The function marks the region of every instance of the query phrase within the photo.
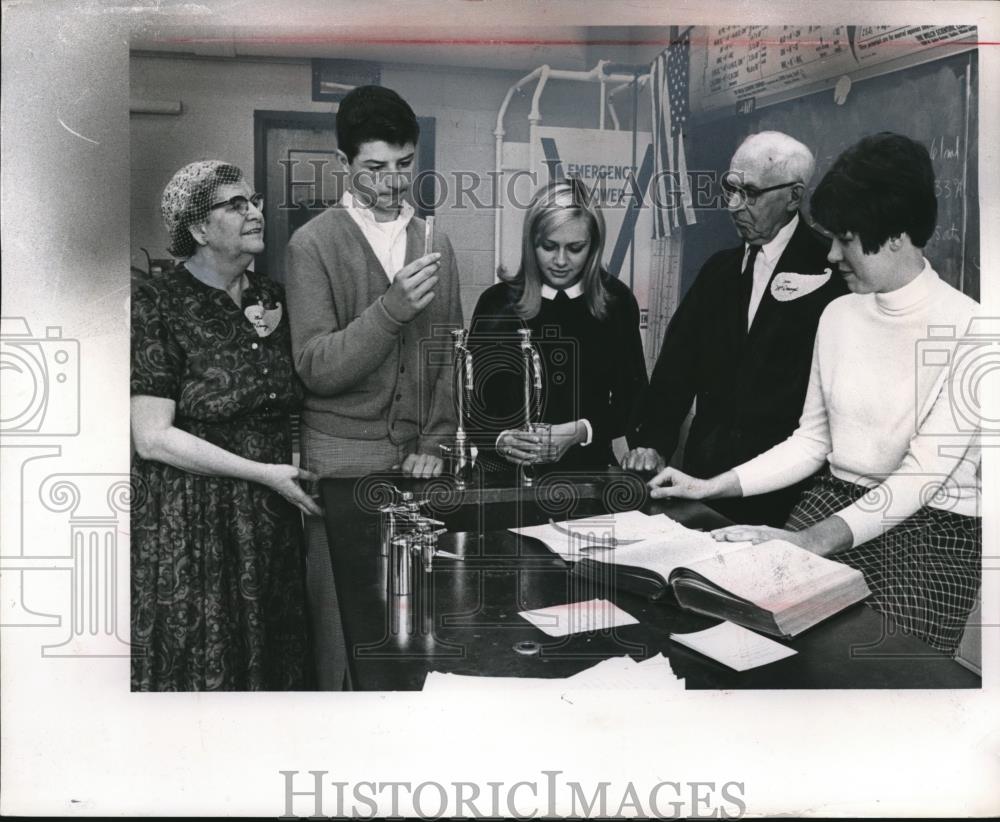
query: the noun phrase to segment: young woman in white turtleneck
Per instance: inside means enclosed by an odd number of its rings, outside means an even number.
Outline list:
[[[778,538],[862,568],[878,600],[877,584],[896,588],[884,596],[894,604],[883,609],[907,624],[907,600],[924,597],[914,632],[941,650],[953,650],[979,584],[978,549],[980,490],[978,428],[966,365],[983,345],[967,335],[979,304],[941,280],[923,255],[922,246],[934,223],[933,174],[924,148],[898,135],[876,135],[848,151],[829,174],[842,176],[826,189],[825,210],[842,229],[833,235],[829,258],[853,293],[832,301],[819,320],[809,386],[798,429],[782,443],[732,470],[703,481],[669,467],[651,480],[652,496],[703,499],[765,493],[805,479],[828,463],[830,475],[841,483],[823,497],[810,500],[808,491],[791,516],[788,529],[736,525],[714,532],[716,539],[761,541]],[[912,218],[921,246],[905,230],[889,237],[867,254],[860,231],[843,230],[843,221],[865,220],[853,212],[854,203],[829,201],[856,193],[869,182],[871,200],[905,201],[906,190],[893,192],[893,161],[908,154],[927,167],[909,175],[901,185],[932,187],[923,207],[915,205]],[[891,209],[875,206],[875,213],[898,219]]]

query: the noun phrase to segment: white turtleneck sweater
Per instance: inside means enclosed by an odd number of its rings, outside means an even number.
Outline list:
[[[975,400],[968,395],[976,388],[962,380],[976,372],[965,368],[984,343],[965,336],[979,305],[941,280],[925,259],[923,271],[907,285],[886,294],[849,294],[830,303],[819,321],[809,386],[798,428],[787,440],[735,469],[745,496],[777,490],[807,477],[828,462],[833,476],[875,490],[837,513],[850,527],[854,547],[877,537],[926,505],[968,516],[979,516],[980,452],[974,417]]]

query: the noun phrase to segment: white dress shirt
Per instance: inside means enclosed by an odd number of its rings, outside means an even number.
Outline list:
[[[571,286],[563,290],[569,299],[575,299],[579,297],[583,294],[583,289],[582,282],[579,280]],[[543,283],[541,289],[541,295],[543,299],[552,300],[557,296],[558,290],[548,285]]]
[[[406,229],[414,214],[414,209],[408,202],[403,202],[398,217],[394,220],[386,222],[378,222],[369,208],[362,207],[357,201],[350,190],[345,190],[340,203],[362,231],[377,258],[385,271],[390,282],[394,280],[396,273],[405,265],[406,245]]]
[[[753,273],[753,284],[747,318],[747,328],[749,329],[778,262],[793,234],[798,224],[799,218],[796,213],[790,222],[780,230],[772,240],[762,246],[756,258]],[[741,272],[745,265],[750,247],[746,243],[741,265]]]

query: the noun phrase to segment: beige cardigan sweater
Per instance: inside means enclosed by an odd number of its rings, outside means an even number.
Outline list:
[[[286,285],[295,367],[307,390],[302,422],[319,431],[343,438],[366,440],[388,439],[397,444],[417,439],[417,450],[434,454],[443,438],[455,434],[456,418],[453,400],[450,330],[463,326],[458,273],[451,244],[443,232],[436,232],[433,250],[442,254],[435,300],[410,323],[399,324],[386,312],[381,299],[391,283],[360,229],[343,207],[334,205],[295,232],[288,245]],[[406,263],[423,254],[424,220],[414,217],[406,228]]]

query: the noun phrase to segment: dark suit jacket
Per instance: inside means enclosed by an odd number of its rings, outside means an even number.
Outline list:
[[[714,254],[701,269],[668,326],[654,372],[628,437],[630,447],[654,447],[668,462],[678,443],[678,433],[694,398],[698,404],[684,452],[684,470],[698,477],[711,477],[756,456],[786,438],[797,426],[809,378],[814,339],[819,316],[830,301],[848,292],[841,276],[834,272],[824,285],[804,296],[780,303],[767,288],[748,332],[739,286],[744,245]],[[771,277],[787,272],[821,276],[827,267],[828,242],[811,230],[802,217]],[[783,515],[774,513],[756,519],[776,521]]]

